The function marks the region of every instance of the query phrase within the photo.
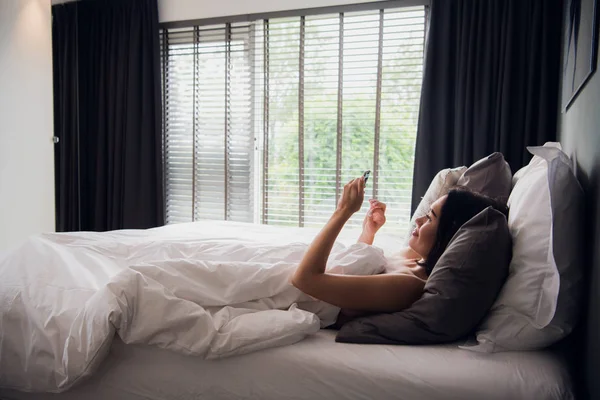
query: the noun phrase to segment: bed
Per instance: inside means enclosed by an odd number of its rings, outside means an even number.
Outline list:
[[[548,351],[483,354],[462,350],[455,345],[413,346],[359,345],[335,343],[333,331],[324,330],[296,344],[216,361],[205,361],[145,346],[125,345],[118,340],[113,343],[109,356],[94,377],[71,391],[61,394],[30,394],[18,392],[3,392],[4,399],[25,400],[41,400],[52,399],[75,400],[83,399],[92,400],[117,399],[130,400],[161,399],[278,399],[441,399],[549,399],[573,399],[570,378],[565,366],[557,356]]]
[[[93,376],[66,392],[57,394],[29,393],[0,389],[2,399],[40,400],[44,399],[198,399],[236,399],[241,398],[264,399],[341,399],[478,399],[574,399],[574,391],[567,366],[561,357],[549,350],[530,352],[510,352],[482,354],[458,348],[461,343],[423,346],[362,345],[336,343],[334,331],[324,329],[294,344],[212,361],[183,355],[149,346],[125,344],[117,338],[112,343],[107,356]],[[217,221],[206,221],[188,224],[172,225],[142,232],[159,240],[207,235],[222,237],[233,234],[240,239],[271,241],[275,243],[310,242],[316,230],[304,228],[286,228]],[[397,235],[381,233],[374,244],[390,254],[398,250],[400,239]],[[340,236],[340,242],[350,245],[358,236],[357,230],[345,229]],[[123,231],[121,235],[137,235],[136,231]]]

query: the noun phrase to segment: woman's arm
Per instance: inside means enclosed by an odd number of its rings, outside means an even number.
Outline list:
[[[310,296],[341,308],[349,309],[355,311],[378,312],[395,312],[407,308],[421,297],[424,286],[423,281],[411,275],[395,274],[385,274],[365,276],[338,275],[323,273],[304,280],[294,279],[292,284]]]
[[[338,208],[325,226],[310,245],[292,279],[292,284],[307,294],[338,307],[360,311],[383,312],[391,312],[400,310],[407,307],[420,297],[424,286],[423,282],[417,278],[409,275],[396,275],[352,276],[329,274],[325,273],[326,263],[336,238],[344,225],[353,213],[359,210],[364,196],[364,181],[362,177],[352,181],[345,186]]]
[[[352,214],[345,210],[338,209],[333,214],[325,226],[314,239],[308,249],[295,273],[292,283],[309,281],[323,274],[325,271],[327,261],[334,243],[342,228]]]

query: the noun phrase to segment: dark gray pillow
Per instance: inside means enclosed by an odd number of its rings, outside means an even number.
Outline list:
[[[450,342],[459,339],[472,332],[491,307],[507,276],[511,255],[511,237],[508,230],[506,216],[490,207],[482,211],[462,226],[452,239],[449,245],[435,266],[425,285],[423,296],[407,309],[395,313],[374,315],[357,319],[345,324],[337,334],[336,341],[354,343],[401,344],[424,344]]]
[[[495,152],[471,165],[458,180],[457,184],[468,187],[473,190],[493,198],[506,202],[510,194],[512,187],[512,173],[510,167],[501,153]]]

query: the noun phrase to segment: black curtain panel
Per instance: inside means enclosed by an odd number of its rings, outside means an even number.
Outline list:
[[[80,229],[79,172],[79,136],[78,113],[78,82],[77,19],[75,7],[53,7],[52,14],[53,75],[54,101],[54,136],[59,139],[54,148],[55,174],[55,202],[56,230],[60,232],[69,231],[75,231]]]
[[[413,212],[437,172],[443,168],[467,165],[495,151],[502,152],[514,172],[530,160],[525,146],[556,140],[558,103],[562,0],[431,0],[425,57],[424,71],[415,155],[412,206]]]
[[[161,108],[158,12],[156,0],[106,0],[102,1],[81,1],[54,6],[53,15],[61,14],[72,18],[76,26],[77,54],[73,61],[76,72],[69,75],[71,80],[61,85],[76,85],[76,107],[55,109],[55,116],[64,113],[71,122],[74,118],[72,112],[76,113],[78,145],[67,147],[70,151],[57,153],[58,163],[63,162],[62,158],[78,158],[79,176],[77,193],[62,189],[62,185],[72,185],[73,172],[67,178],[57,179],[57,193],[65,193],[66,199],[60,199],[61,204],[79,204],[79,229],[99,231],[130,228],[148,228],[162,225],[164,221],[161,116]],[[61,211],[57,216],[57,227],[65,226],[67,230],[76,228],[63,222],[69,216]],[[57,61],[62,55],[60,51],[54,57],[56,66],[62,67]],[[60,105],[73,103],[69,100],[54,101]],[[63,29],[58,18],[55,22],[56,30]],[[60,88],[56,93],[60,95],[64,90]],[[64,141],[59,137],[59,144]]]

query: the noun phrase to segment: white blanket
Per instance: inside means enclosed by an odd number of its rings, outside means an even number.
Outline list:
[[[107,353],[116,332],[125,343],[143,343],[209,359],[242,354],[265,348],[295,343],[334,321],[339,311],[337,307],[313,299],[293,287],[289,281],[307,246],[303,243],[284,243],[266,236],[250,239],[219,223],[216,231],[205,223],[205,231],[188,230],[182,235],[174,235],[172,227],[143,231],[120,231],[105,233],[46,234],[34,237],[0,259],[0,386],[22,390],[61,392],[93,373]],[[346,247],[338,243],[334,247],[327,269],[342,274],[374,274],[382,272],[386,266],[383,252],[375,247],[359,244]]]

